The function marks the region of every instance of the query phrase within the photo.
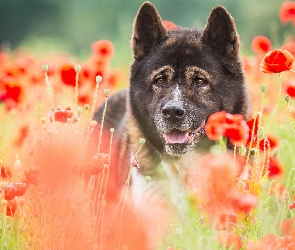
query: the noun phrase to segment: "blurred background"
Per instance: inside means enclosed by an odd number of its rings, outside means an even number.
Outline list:
[[[0,44],[7,46],[13,50],[21,46],[28,48],[36,57],[48,55],[54,51],[62,51],[82,60],[91,54],[91,43],[100,39],[107,39],[113,41],[115,48],[115,55],[112,64],[117,67],[130,64],[132,57],[130,42],[133,21],[139,7],[145,1],[131,0],[55,0],[0,0]],[[204,28],[210,10],[217,5],[224,5],[235,19],[242,44],[242,53],[251,55],[251,40],[256,35],[264,35],[270,38],[274,47],[279,47],[285,38],[286,34],[290,34],[294,28],[291,24],[285,26],[280,23],[278,13],[282,0],[249,0],[245,1],[233,0],[153,0],[152,2],[158,10],[163,20],[170,20],[181,26],[191,28]]]

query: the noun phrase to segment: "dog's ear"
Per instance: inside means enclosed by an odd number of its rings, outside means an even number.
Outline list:
[[[153,46],[161,42],[166,39],[167,32],[166,28],[163,26],[161,18],[156,9],[151,3],[145,2],[140,8],[135,19],[134,24],[132,40],[132,47],[135,59],[140,60],[148,53]]]
[[[223,6],[216,6],[211,12],[208,19],[206,26],[203,33],[203,41],[207,44],[220,55],[229,58],[234,58],[237,56],[239,49],[239,38],[236,29],[235,23],[232,16],[229,13]]]

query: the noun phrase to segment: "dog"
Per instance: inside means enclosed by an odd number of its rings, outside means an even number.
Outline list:
[[[145,190],[147,176],[151,177],[145,199],[150,201],[153,195],[161,193],[161,197],[165,197],[177,206],[183,206],[185,189],[184,183],[187,173],[187,168],[192,164],[199,153],[209,148],[212,143],[206,136],[204,127],[209,116],[214,113],[222,110],[234,114],[242,114],[247,120],[251,115],[251,102],[246,85],[239,52],[239,38],[233,18],[223,6],[216,6],[209,15],[207,23],[203,30],[181,28],[177,26],[171,30],[166,29],[156,8],[149,2],[145,2],[140,8],[135,18],[133,30],[132,45],[134,60],[131,66],[130,85],[128,89],[118,92],[109,98],[105,120],[104,128],[115,128],[114,146],[111,169],[119,186],[125,185],[133,157],[140,146],[139,139],[144,137],[145,143],[137,156],[140,168],[133,168],[131,178],[132,194],[136,205],[140,206]],[[103,105],[96,114],[97,119],[101,118],[103,110]]]

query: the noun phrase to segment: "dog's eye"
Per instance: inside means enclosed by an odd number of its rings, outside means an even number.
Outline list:
[[[206,81],[203,77],[199,77],[199,76],[194,79],[194,84],[197,86],[202,86],[206,85],[207,82]]]
[[[154,82],[156,86],[162,87],[163,85],[164,87],[165,82],[163,77],[162,76],[157,78],[156,78]]]

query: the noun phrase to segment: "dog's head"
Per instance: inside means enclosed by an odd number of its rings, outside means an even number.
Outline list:
[[[194,148],[199,139],[204,135],[204,126],[209,116],[213,113],[223,110],[234,114],[239,113],[248,118],[250,107],[249,95],[245,86],[244,77],[239,56],[239,40],[233,19],[224,7],[220,6],[215,7],[211,12],[204,30],[176,28],[168,31],[163,24],[161,18],[152,3],[146,2],[140,8],[134,22],[134,33],[132,39],[132,46],[135,60],[131,68],[130,91],[130,107],[133,116],[137,121],[146,139],[156,147],[160,152],[175,156],[181,155]]]

